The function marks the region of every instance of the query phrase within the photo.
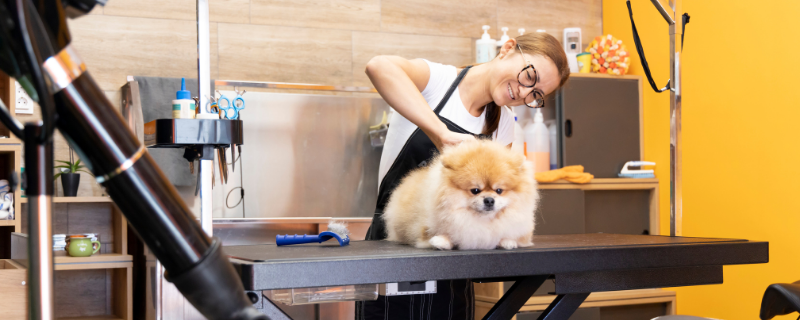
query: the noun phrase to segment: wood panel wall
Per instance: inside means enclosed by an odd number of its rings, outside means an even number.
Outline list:
[[[518,28],[525,28],[529,33],[542,28],[560,40],[564,27],[582,27],[585,42],[602,33],[602,0],[210,0],[210,34],[211,76],[215,79],[311,83],[334,85],[372,86],[364,72],[366,63],[374,56],[384,54],[399,55],[408,58],[422,58],[446,64],[462,65],[474,62],[474,43],[482,34],[482,25],[490,25],[493,38],[499,39],[502,34],[499,27],[510,27],[509,36],[516,37]],[[114,105],[119,106],[120,90],[128,75],[196,78],[197,74],[196,0],[109,0],[105,7],[98,6],[88,15],[69,21],[73,44],[87,64],[90,73]],[[88,174],[83,174],[78,196],[103,195],[103,191]],[[56,134],[55,159],[67,159],[68,151],[64,138]],[[40,117],[38,107],[34,115],[17,115],[21,122],[30,121]],[[58,185],[57,195],[62,195]]]
[[[448,64],[463,65],[474,61],[474,41],[482,34],[481,25],[489,25],[494,38],[499,39],[502,34],[499,27],[510,27],[509,35],[515,37],[520,26],[531,32],[542,28],[560,39],[564,27],[582,27],[586,40],[602,33],[602,0],[268,0],[210,0],[211,66],[212,77],[217,79],[316,83],[336,85],[370,85],[363,69],[371,57],[381,54],[395,54],[410,58],[423,58]],[[73,43],[87,63],[92,74],[105,91],[117,91],[124,83],[127,75],[182,77],[197,77],[195,0],[110,0],[104,8],[98,7],[89,15],[69,22]]]

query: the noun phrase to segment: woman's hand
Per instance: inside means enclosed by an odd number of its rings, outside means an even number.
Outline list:
[[[454,146],[460,144],[461,142],[475,140],[475,136],[468,134],[462,134],[446,130],[441,133],[437,135],[436,139],[431,139],[436,146],[440,151],[444,148],[450,146]]]

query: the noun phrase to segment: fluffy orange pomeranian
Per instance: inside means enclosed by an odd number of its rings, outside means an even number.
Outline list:
[[[500,248],[511,249],[533,245],[534,215],[539,198],[532,165],[523,156],[498,143],[486,140],[464,142],[454,147],[448,147],[425,167],[413,171],[403,179],[390,198],[383,216],[386,222],[387,240],[413,245],[419,248],[434,248],[445,250],[456,248],[463,250]]]

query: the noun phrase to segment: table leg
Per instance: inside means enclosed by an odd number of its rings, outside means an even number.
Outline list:
[[[269,319],[274,320],[292,320],[292,318],[279,308],[275,303],[265,296],[261,295],[261,301],[254,303],[254,306],[262,313],[268,316]]]
[[[540,316],[537,320],[567,320],[579,307],[589,295],[589,293],[575,293],[571,294],[562,294],[557,296],[556,298]]]
[[[512,286],[484,317],[483,320],[510,320],[514,316],[533,294],[547,279],[548,275],[536,276],[525,277],[516,281]]]

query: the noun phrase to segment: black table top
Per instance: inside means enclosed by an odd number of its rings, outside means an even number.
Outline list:
[[[274,245],[256,245],[223,247],[241,275],[246,290],[256,290],[411,281],[507,277],[595,271],[763,263],[768,262],[768,243],[749,240],[606,234],[576,234],[572,235],[538,235],[533,238],[534,246],[512,250],[461,250],[445,251],[417,248],[384,241],[352,241],[349,246],[341,247],[336,242],[278,247]]]

